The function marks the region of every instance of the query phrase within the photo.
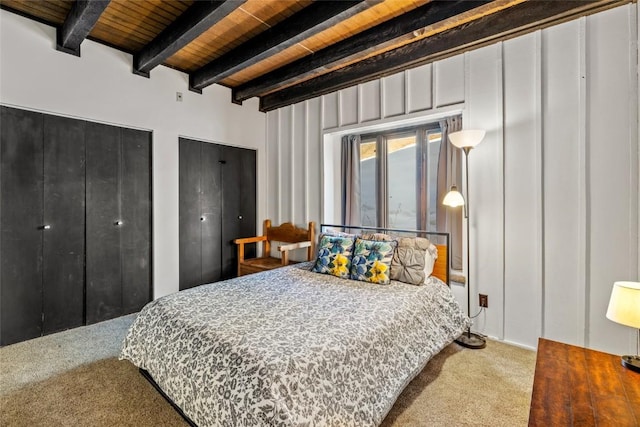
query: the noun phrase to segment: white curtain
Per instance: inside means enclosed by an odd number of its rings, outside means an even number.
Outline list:
[[[449,117],[439,122],[442,134],[440,154],[438,165],[437,199],[438,205],[436,214],[438,231],[445,231],[450,233],[451,237],[451,266],[453,269],[462,270],[462,208],[448,208],[442,205],[442,200],[452,185],[456,185],[459,191],[463,191],[462,186],[462,150],[458,149],[450,144],[448,137],[450,133],[462,130],[462,116]]]
[[[347,225],[356,226],[361,225],[360,192],[360,135],[347,135],[342,137],[341,158],[342,194],[342,224]]]

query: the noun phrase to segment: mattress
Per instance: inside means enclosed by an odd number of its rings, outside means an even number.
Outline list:
[[[194,424],[201,426],[375,426],[380,424],[404,388],[434,355],[460,335],[468,326],[470,321],[460,308],[448,287],[437,278],[430,278],[424,286],[415,286],[393,281],[388,286],[343,279],[310,271],[311,263],[305,263],[190,289],[161,298],[144,307],[129,330],[120,356],[147,371],[162,390]]]

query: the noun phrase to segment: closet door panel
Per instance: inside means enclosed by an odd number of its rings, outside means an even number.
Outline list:
[[[87,122],[86,129],[86,295],[86,323],[90,324],[116,317],[122,314],[121,262],[120,245],[120,227],[115,223],[121,219],[119,202],[120,128],[101,124]]]
[[[149,132],[122,128],[121,133],[122,152],[121,165],[121,211],[123,223],[120,227],[122,270],[123,314],[137,312],[147,303],[151,300],[151,190],[150,174],[151,156],[151,136]]]
[[[240,177],[241,185],[242,189],[240,201],[240,208],[243,218],[240,224],[240,234],[243,236],[249,236],[256,235],[257,206],[256,197],[257,190],[256,175],[256,152],[253,150],[242,150]],[[255,256],[255,253],[250,252],[249,256]]]
[[[44,115],[44,223],[51,227],[43,232],[43,292],[44,296],[43,311],[43,333],[47,334],[83,325],[84,321],[84,273],[85,191],[85,168],[84,121],[49,115]]]
[[[223,191],[222,204],[223,208],[222,219],[222,274],[224,279],[237,276],[237,247],[232,241],[237,238],[256,236],[255,223],[255,151],[251,150],[224,146],[222,152],[221,158],[224,162],[222,170],[222,185]],[[246,254],[249,258],[255,255],[255,249],[250,246],[246,247]]]
[[[201,194],[201,169],[202,143],[186,139],[180,137],[179,144],[179,263],[180,277],[179,290],[187,289],[202,284],[201,263],[201,204],[200,200]]]
[[[42,233],[46,231],[42,229],[43,195],[42,165],[43,159],[43,115],[36,113],[1,106],[0,120],[1,202],[1,220],[0,251],[1,255],[0,278],[0,345],[6,345],[40,336],[42,331]]]
[[[220,280],[222,275],[221,227],[222,216],[221,205],[222,195],[220,146],[215,144],[202,143],[201,192],[201,214],[204,219],[201,224],[201,268],[202,274],[201,283],[210,283]]]

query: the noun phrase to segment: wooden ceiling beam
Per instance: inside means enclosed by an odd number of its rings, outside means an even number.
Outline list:
[[[232,101],[238,103],[255,96],[263,95],[294,82],[312,77],[333,68],[349,62],[356,58],[391,46],[409,38],[414,38],[413,33],[431,25],[491,2],[490,0],[476,1],[456,0],[458,1],[432,1],[422,6],[327,47],[268,73],[247,82],[232,90]]]
[[[164,29],[161,33],[134,55],[133,68],[134,73],[148,77],[151,70],[184,47],[226,16],[243,4],[247,0],[229,0],[217,1],[210,0],[206,1],[197,1],[174,21]]]
[[[593,0],[571,1],[529,0],[496,13],[482,17],[471,22],[414,42],[303,82],[260,97],[260,110],[264,112],[279,108],[392,74],[410,68],[521,35],[545,27],[627,3],[633,0]]]
[[[213,60],[190,75],[190,89],[199,92],[205,87],[218,82],[231,75],[247,67],[257,63],[336,24],[381,2],[381,0],[340,0],[338,1],[317,1],[227,53]]]
[[[76,0],[73,4],[62,26],[57,28],[56,36],[57,40],[56,47],[57,50],[77,56],[80,56],[80,46],[83,40],[87,37],[110,2],[110,0]]]

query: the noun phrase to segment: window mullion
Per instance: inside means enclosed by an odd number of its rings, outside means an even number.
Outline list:
[[[428,138],[427,130],[423,128],[416,129],[416,150],[417,154],[416,159],[416,196],[417,200],[416,209],[416,225],[417,229],[427,229],[428,225],[429,199],[429,183],[428,152]]]
[[[377,163],[376,183],[377,201],[377,209],[378,225],[384,228],[388,227],[388,185],[387,138],[383,135],[378,135],[376,139]]]

